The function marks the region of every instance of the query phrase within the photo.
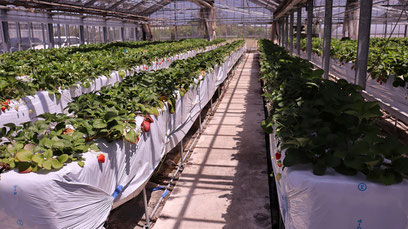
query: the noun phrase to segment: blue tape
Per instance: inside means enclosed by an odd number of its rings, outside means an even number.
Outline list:
[[[120,194],[124,187],[121,185],[117,186],[117,187],[112,195],[112,196],[114,199]]]
[[[155,191],[163,189],[165,189],[165,187],[163,186],[158,186],[160,187],[156,187],[152,189],[152,192]]]
[[[169,190],[167,190],[162,194],[161,198],[162,196],[164,198],[169,192]]]

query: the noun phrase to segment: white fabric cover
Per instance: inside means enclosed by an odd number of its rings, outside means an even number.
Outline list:
[[[280,181],[276,181],[279,204],[282,216],[286,229],[334,229],[357,228],[382,229],[387,228],[404,229],[408,229],[408,181],[405,179],[399,184],[387,186],[367,181],[362,173],[355,176],[344,176],[334,171],[334,169],[329,169],[324,176],[317,176],[313,174],[311,165],[302,165],[291,167],[287,167],[283,169],[277,166],[275,155],[278,149],[277,142],[273,134],[269,134],[270,148],[273,170],[276,179],[278,172],[282,176]],[[281,160],[283,161],[284,157],[283,151]]]
[[[79,85],[76,87],[71,87],[70,89],[60,90],[61,96],[60,100],[56,99],[55,95],[51,95],[46,91],[39,91],[34,95],[25,97],[19,101],[11,100],[11,109],[5,112],[0,112],[0,127],[7,123],[13,123],[18,124],[32,120],[35,120],[38,115],[48,112],[51,113],[63,113],[65,108],[74,98],[87,93],[100,90],[103,86],[112,85],[123,80],[119,75],[119,71],[113,71],[110,77],[102,76],[94,80],[89,88],[86,88]],[[126,71],[126,76],[132,76],[135,72],[144,71],[153,71],[169,67],[175,60],[187,59],[196,55],[199,53],[210,51],[226,43],[222,43],[220,44],[211,46],[198,50],[194,50],[163,59],[163,62],[154,62],[149,66],[145,65],[137,66],[130,71]],[[16,104],[18,107],[18,112],[15,108]]]
[[[227,58],[226,62],[207,74],[196,89],[192,88],[181,98],[176,101],[177,106],[175,114],[170,114],[167,109],[162,110],[157,118],[153,116],[154,122],[151,126],[150,132],[142,134],[137,145],[122,141],[109,142],[101,141],[97,143],[106,157],[105,163],[101,164],[97,161],[97,152],[88,152],[83,155],[86,159],[84,168],[79,167],[75,162],[67,165],[58,171],[21,174],[15,171],[8,171],[1,174],[0,187],[0,227],[9,229],[18,228],[42,229],[55,228],[77,228],[82,229],[101,228],[108,215],[114,203],[136,194],[135,190],[141,191],[140,187],[144,185],[160,162],[163,156],[179,142],[185,135],[198,116],[201,110],[209,101],[215,91],[217,86],[223,82],[227,75],[227,70],[233,66],[245,51],[244,46]],[[112,196],[119,185],[125,187],[116,199]],[[137,116],[136,121],[139,126],[143,118]]]

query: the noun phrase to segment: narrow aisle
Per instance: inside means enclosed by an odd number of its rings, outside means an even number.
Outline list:
[[[154,228],[159,229],[214,229],[219,228],[230,229],[248,228],[252,229],[261,228],[271,228],[266,151],[264,133],[259,125],[264,117],[259,78],[259,70],[257,54],[249,53],[244,56],[235,74],[224,97],[196,146],[180,178],[169,199],[166,203]]]

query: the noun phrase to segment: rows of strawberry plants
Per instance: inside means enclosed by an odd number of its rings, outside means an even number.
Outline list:
[[[168,69],[162,69],[155,72],[139,72],[130,77],[126,77],[121,83],[106,87],[97,92],[81,95],[68,105],[69,114],[54,114],[46,113],[39,116],[40,120],[33,122],[28,122],[21,125],[8,124],[0,130],[0,162],[3,169],[10,169],[17,168],[21,172],[29,172],[41,170],[59,169],[65,164],[76,160],[80,166],[84,165],[82,154],[90,150],[98,151],[97,140],[104,139],[108,141],[123,140],[136,144],[142,131],[148,132],[150,128],[150,124],[153,120],[150,115],[158,116],[160,109],[167,105],[170,113],[174,113],[177,90],[182,97],[191,88],[198,84],[207,71],[211,70],[216,65],[225,62],[225,58],[238,49],[243,46],[243,41],[236,41],[208,52],[202,53],[188,59],[175,61]],[[140,129],[136,127],[135,116],[144,116],[144,121]],[[104,155],[98,155],[98,160],[104,163]]]
[[[383,38],[371,38],[370,42],[368,66],[368,71],[371,77],[381,84],[386,81],[391,77],[393,80],[393,86],[398,87],[405,87],[408,80],[408,38],[391,38],[387,45],[387,39]],[[346,40],[332,39],[331,50],[331,56],[336,59],[342,62],[349,62],[356,63],[357,51],[357,40]],[[322,55],[323,40],[318,38],[313,38],[312,43],[312,52],[313,52],[320,56]],[[306,38],[300,41],[302,50],[306,50]]]
[[[31,50],[0,54],[0,102],[4,102],[8,99],[18,99],[28,95],[32,95],[37,91],[46,90],[58,96],[58,90],[67,88],[77,85],[80,81],[86,88],[90,81],[103,75],[109,76],[112,71],[117,70],[128,70],[136,66],[144,64],[150,64],[153,60],[158,60],[178,54],[189,50],[198,49],[223,42],[223,39],[218,39],[211,41],[207,41],[203,39],[192,39],[188,40],[161,42],[148,42],[144,41],[130,42],[116,42],[105,44],[95,44],[83,45],[79,47],[71,47],[55,49]]]
[[[280,148],[277,157],[284,152],[285,158],[276,162],[280,165],[289,167],[300,164],[312,164],[314,174],[323,176],[329,167],[344,175],[354,175],[359,172],[365,174],[368,180],[388,185],[401,182],[408,174],[408,147],[402,144],[396,137],[386,136],[376,124],[376,120],[380,119],[382,114],[377,103],[365,101],[362,96],[360,87],[346,82],[345,80],[333,81],[322,79],[322,69],[314,70],[311,63],[300,58],[291,56],[287,51],[267,40],[261,40],[259,44],[261,69],[261,77],[264,82],[264,95],[271,113],[261,125],[268,134],[273,132],[279,143]]]

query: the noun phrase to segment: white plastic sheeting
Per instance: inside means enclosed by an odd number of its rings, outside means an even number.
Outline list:
[[[102,164],[97,162],[97,152],[88,152],[83,155],[86,159],[83,169],[74,162],[67,165],[58,171],[21,174],[15,171],[8,171],[1,175],[0,186],[0,228],[6,228],[10,229],[17,228],[43,229],[54,228],[78,228],[82,229],[101,228],[108,215],[114,203],[125,199],[145,184],[164,155],[177,144],[185,135],[198,116],[202,108],[207,104],[217,88],[227,77],[227,73],[245,51],[244,46],[227,58],[225,62],[206,75],[196,88],[191,87],[187,93],[176,101],[176,110],[174,114],[170,114],[166,108],[160,112],[159,117],[153,117],[154,121],[151,125],[150,132],[141,134],[140,140],[136,145],[123,141],[117,141],[110,143],[103,141],[98,142],[98,145],[106,156],[106,161]],[[139,126],[143,119],[142,117],[137,117],[136,121]]]
[[[19,101],[11,101],[10,107],[12,108],[8,111],[0,113],[0,127],[7,123],[13,123],[18,124],[33,120],[39,115],[47,112],[52,113],[64,113],[64,109],[74,98],[84,94],[99,90],[104,86],[112,85],[123,80],[118,71],[113,71],[110,77],[102,76],[90,83],[90,87],[87,88],[79,85],[76,87],[71,87],[70,89],[60,90],[61,96],[60,100],[56,99],[55,95],[48,94],[48,91],[39,91],[34,95],[25,97]],[[176,60],[184,59],[195,56],[196,54],[212,50],[226,43],[222,43],[220,44],[211,46],[198,50],[194,50],[179,54],[168,58],[164,58],[160,61],[154,62],[150,65],[145,65],[137,66],[129,71],[125,71],[125,76],[130,76],[139,71],[152,71],[167,68]],[[16,104],[18,107],[17,111],[15,108]]]
[[[354,228],[361,229],[365,228],[374,229],[383,229],[387,228],[404,229],[408,229],[408,195],[406,194],[408,189],[408,181],[404,179],[402,183],[394,185],[387,186],[367,181],[362,173],[355,176],[344,176],[334,171],[334,169],[329,169],[324,176],[317,176],[313,174],[311,165],[305,165],[283,168],[277,166],[277,161],[274,155],[278,151],[277,142],[273,134],[269,135],[270,143],[270,150],[275,178],[281,176],[280,180],[276,181],[279,204],[282,216],[286,229],[337,229]],[[282,152],[282,162],[284,158],[284,152]]]

